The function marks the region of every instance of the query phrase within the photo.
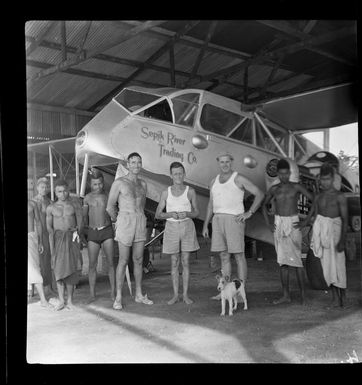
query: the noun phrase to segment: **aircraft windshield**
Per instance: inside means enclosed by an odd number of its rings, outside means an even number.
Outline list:
[[[238,124],[240,123],[243,118],[242,116],[212,105],[210,104],[204,104],[200,120],[200,124],[205,130],[209,131],[225,136]]]
[[[200,95],[196,93],[188,93],[190,94],[185,94],[172,98],[172,102],[175,119],[175,123],[178,124],[190,127],[193,127],[196,115],[198,108],[199,99]]]
[[[150,94],[132,90],[125,89],[114,99],[119,103],[128,110],[132,112],[149,104],[160,98],[160,96]]]

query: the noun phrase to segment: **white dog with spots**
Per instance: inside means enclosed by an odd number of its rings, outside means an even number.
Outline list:
[[[223,276],[217,275],[216,278],[218,282],[217,288],[221,295],[221,303],[222,311],[220,315],[223,316],[225,315],[225,304],[227,299],[229,306],[229,316],[233,316],[233,310],[237,310],[237,295],[240,295],[244,303],[244,310],[247,310],[247,301],[246,297],[245,288],[243,281],[239,279],[235,279],[231,282],[229,276]]]

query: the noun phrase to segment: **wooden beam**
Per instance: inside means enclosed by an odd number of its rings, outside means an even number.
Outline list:
[[[105,80],[117,82],[122,82],[128,80],[122,77],[111,75],[104,74],[88,71],[70,68],[66,70],[65,69],[64,73],[80,76]],[[26,60],[26,64],[34,67],[46,69],[51,67],[51,65],[47,63],[38,62],[33,60]],[[141,81],[134,81],[134,85],[145,86],[165,87],[167,85],[149,82]],[[32,83],[28,83],[28,88],[31,89]]]
[[[248,103],[248,92],[249,94],[248,85],[248,77],[249,67],[247,66],[244,71],[244,79],[243,77],[244,88],[243,99],[244,103]]]
[[[195,77],[198,71],[200,65],[204,56],[206,49],[215,30],[215,29],[218,22],[217,20],[211,23],[208,30],[205,41],[201,48],[200,49],[198,56],[191,73],[187,82],[191,79]]]
[[[122,58],[117,57],[104,54],[98,54],[93,57],[98,60],[102,60],[108,62],[118,63],[118,64],[131,66],[139,68],[144,65],[146,69],[151,69],[157,71],[167,73],[171,73],[169,68],[153,64],[146,64],[139,61]],[[44,40],[40,45],[44,47],[56,50],[61,50],[60,44],[53,42],[48,41]],[[189,77],[189,73],[175,69],[175,74],[180,76]],[[225,81],[225,83],[236,88],[243,89],[243,85]],[[67,45],[67,52],[72,53],[77,53],[77,48]],[[221,83],[220,80],[213,82],[210,90],[216,87]],[[31,41],[35,40],[32,37],[26,36],[26,41]],[[201,76],[196,75],[194,79],[198,79],[201,83]],[[291,76],[295,76],[294,72]],[[260,89],[254,89],[258,91]],[[249,88],[251,91],[253,90]]]
[[[179,39],[201,21],[197,20],[195,21],[190,21],[165,44],[160,48],[146,60],[144,64],[138,69],[127,79],[102,98],[89,109],[94,110],[101,105],[105,103],[132,81],[142,72],[143,72],[146,66],[147,65],[152,63],[160,57],[167,51],[168,51],[170,46],[175,44]]]
[[[84,31],[84,34],[78,48],[76,52],[76,55],[79,56],[82,52],[87,38],[89,33],[92,22],[93,21],[87,21],[86,24]]]
[[[169,49],[170,70],[170,85],[171,87],[175,87],[176,86],[175,73],[175,66],[174,49],[174,45],[171,45]]]
[[[304,49],[308,46],[321,44],[332,41],[339,38],[355,33],[355,27],[347,27],[315,37],[310,38],[300,42],[294,43],[284,47],[276,49],[267,53],[259,53],[252,57],[242,62],[225,68],[211,73],[207,75],[201,77],[201,81],[207,81],[217,77],[224,76],[225,78],[229,77],[245,68],[246,66],[262,62],[268,57],[291,54],[303,49]]]
[[[164,23],[164,21],[146,21],[142,25],[135,27],[130,30],[125,32],[120,38],[115,41],[111,43],[107,43],[99,47],[89,51],[84,54],[74,58],[65,61],[54,66],[35,75],[29,80],[35,80],[52,74],[56,72],[61,72],[90,58],[119,44],[132,38],[138,34],[157,25]]]
[[[275,64],[270,73],[266,81],[260,91],[260,96],[264,96],[268,87],[272,81],[282,62],[285,56],[286,55],[281,55],[278,60]]]
[[[291,27],[289,23],[285,21],[269,20],[256,20],[260,23],[267,26],[277,30],[289,36],[291,36],[303,41],[306,39],[310,39],[313,37],[306,32],[297,30]],[[306,49],[324,56],[351,66],[355,66],[356,64],[348,60],[343,57],[333,54],[323,49],[306,45],[308,46],[303,47]],[[307,31],[312,29],[316,22],[316,20],[312,20],[306,25],[305,29]],[[322,44],[321,42],[317,44]],[[331,39],[334,40],[334,37]]]
[[[308,34],[309,34],[316,24],[318,20],[309,20],[303,29],[303,33]]]
[[[26,56],[30,56],[33,51],[42,43],[46,36],[47,35],[55,28],[58,23],[58,21],[52,21],[48,27],[44,29],[42,33],[38,36],[38,38],[33,40],[33,41],[30,45],[26,51]]]
[[[65,21],[61,21],[60,24],[60,38],[61,44],[62,60],[64,63],[67,59],[66,42],[66,23]]]

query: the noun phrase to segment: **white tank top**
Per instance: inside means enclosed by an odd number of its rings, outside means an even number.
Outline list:
[[[171,191],[171,187],[168,187],[168,193],[166,201],[166,212],[190,212],[191,210],[191,203],[188,198],[187,196],[189,188],[189,186],[186,186],[185,191],[179,196],[174,196]],[[189,218],[182,219],[178,220],[173,218],[167,218],[168,221],[181,221],[189,219]]]
[[[231,214],[236,215],[244,213],[244,207],[243,203],[244,195],[244,191],[239,188],[235,183],[235,178],[238,174],[235,170],[230,178],[224,183],[220,183],[219,178],[220,175],[217,176],[211,190],[213,198],[213,211],[216,215],[218,213],[227,214]]]

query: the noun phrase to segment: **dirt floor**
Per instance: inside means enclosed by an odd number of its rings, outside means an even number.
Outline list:
[[[241,304],[232,317],[220,317],[221,306],[219,301],[210,300],[211,296],[216,294],[216,269],[210,267],[209,247],[200,239],[201,251],[191,256],[190,297],[195,301],[191,306],[181,302],[171,306],[166,305],[172,294],[169,257],[157,255],[152,261],[156,271],[144,276],[143,290],[155,303],[151,306],[136,303],[130,296],[126,284],[123,290],[125,308],[121,311],[113,311],[109,293],[109,284],[106,276],[99,274],[97,284],[97,301],[89,305],[85,305],[89,289],[86,275],[82,276],[81,283],[75,291],[75,310],[54,311],[41,308],[36,295],[28,305],[27,361],[31,363],[236,363],[331,363],[352,362],[352,357],[362,362],[362,322],[360,257],[353,261],[347,261],[347,275],[348,285],[347,294],[348,306],[344,309],[326,309],[330,297],[328,292],[311,290],[307,285],[307,306],[300,305],[297,283],[294,273],[289,277],[293,300],[291,304],[273,305],[272,301],[280,296],[279,269],[274,257],[270,257],[264,252],[264,261],[248,258],[248,275],[247,294],[249,310],[244,311]]]

